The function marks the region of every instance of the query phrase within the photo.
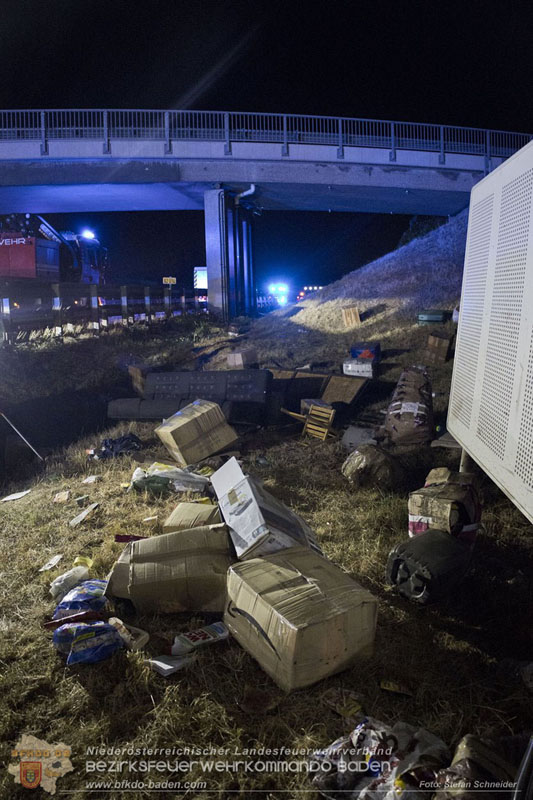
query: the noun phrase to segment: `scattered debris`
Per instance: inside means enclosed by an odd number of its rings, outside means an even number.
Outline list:
[[[482,792],[490,798],[505,791],[502,787],[511,785],[516,792],[512,795],[520,798],[521,794],[516,794],[517,764],[510,760],[501,742],[488,743],[473,735],[467,735],[460,740],[455,751],[451,765],[437,772],[435,783],[438,795],[447,800],[470,800],[474,794]]]
[[[204,645],[219,642],[227,639],[229,635],[229,629],[221,622],[216,622],[209,625],[176,636],[171,648],[171,654],[181,656],[190,654],[197,648]]]
[[[149,634],[145,631],[130,625],[126,625],[118,617],[110,617],[108,621],[118,632],[127,648],[131,650],[142,650],[148,642],[150,638]]]
[[[0,502],[6,502],[15,501],[22,498],[23,497],[30,493],[31,490],[27,490],[15,493],[14,493],[1,499]]]
[[[349,307],[345,307],[341,309],[343,323],[345,328],[350,328],[355,327],[360,325],[361,323],[360,313],[358,307],[354,306]]]
[[[413,697],[413,692],[409,688],[402,684],[388,680],[381,680],[380,684],[380,688],[385,691],[391,693],[399,695],[410,698]]]
[[[17,435],[37,457],[39,460],[44,462],[44,459],[28,440],[24,436],[11,420],[7,417],[5,413],[0,410],[0,415],[7,423],[10,427]]]
[[[363,707],[361,699],[356,693],[348,689],[342,688],[332,687],[325,692],[321,697],[323,703],[345,719],[354,720],[354,725],[356,715],[362,711]]]
[[[54,503],[67,503],[70,497],[70,490],[59,491],[54,497],[53,500]]]
[[[115,627],[104,621],[96,621],[87,623],[63,624],[54,631],[53,638],[53,644],[59,652],[68,654],[67,661],[68,666],[80,663],[96,663],[107,659],[124,646],[124,642]]]
[[[78,555],[74,560],[73,564],[75,567],[80,566],[86,567],[88,570],[92,567],[94,562],[92,558],[88,556]]]
[[[115,439],[109,438],[104,439],[101,444],[100,449],[95,449],[87,451],[90,459],[95,460],[103,460],[133,453],[142,449],[143,445],[141,441],[135,434],[130,433]]]
[[[66,572],[54,579],[50,585],[50,593],[55,600],[60,600],[74,587],[89,579],[89,569],[85,566],[78,566],[72,568]]]
[[[69,522],[69,527],[76,527],[84,521],[92,517],[94,513],[99,506],[99,503],[94,503],[90,505],[83,511]]]
[[[89,485],[91,485],[102,480],[102,476],[100,475],[88,475],[82,482],[82,484]]]
[[[401,489],[404,483],[404,478],[401,466],[393,454],[374,444],[360,444],[346,459],[341,468],[342,474],[352,483],[356,486],[362,486],[371,485],[376,486],[385,491],[392,491]]]
[[[171,675],[180,670],[190,668],[196,661],[196,652],[188,656],[176,656],[162,655],[148,659],[144,662],[153,670],[164,677]]]
[[[142,536],[126,534],[115,534],[114,539],[115,543],[127,543],[135,541],[143,540],[147,538]]]
[[[347,375],[372,379],[376,376],[377,366],[381,359],[381,348],[379,342],[361,342],[353,345],[351,349],[351,358],[343,361],[343,373]]]
[[[135,469],[129,489],[133,488],[138,491],[147,491],[157,496],[171,492],[204,492],[209,483],[209,477],[195,474],[176,466],[155,462],[146,471],[139,467]]]
[[[39,572],[47,571],[55,567],[63,557],[63,553],[55,555],[39,569]]]
[[[452,312],[448,310],[429,310],[418,313],[417,318],[418,325],[428,325],[438,323],[444,324],[452,318]]]
[[[82,495],[84,496],[79,496],[74,499],[76,500],[74,500],[79,507],[84,507],[90,499],[90,495]]]
[[[315,534],[307,523],[264,489],[260,484],[244,474],[236,459],[232,458],[212,476],[211,482],[218,499],[221,513],[229,528],[238,558],[251,558],[272,553],[278,550],[298,544],[303,544],[321,553]]]
[[[105,595],[106,585],[106,581],[97,579],[83,581],[69,590],[62,598],[56,608],[53,615],[54,620],[69,616],[73,613],[84,611],[101,611],[106,606],[107,600]]]
[[[146,525],[155,525],[158,523],[158,519],[159,519],[158,515],[154,515],[156,516],[152,516],[146,517],[142,519],[142,523]]]
[[[339,568],[307,547],[294,547],[274,554],[234,564],[228,569],[227,600],[224,622],[241,646],[255,658],[263,668],[283,690],[288,691],[310,685],[326,677],[349,667],[358,659],[372,653],[377,613],[377,600]]]
[[[425,796],[424,783],[434,781],[437,770],[448,762],[450,757],[446,743],[428,731],[400,721],[390,727],[381,721],[361,715],[359,723],[350,735],[341,737],[324,749],[314,753],[312,759],[322,765],[311,781],[324,797],[336,798],[341,796],[347,800],[392,800],[405,792],[409,798]]]

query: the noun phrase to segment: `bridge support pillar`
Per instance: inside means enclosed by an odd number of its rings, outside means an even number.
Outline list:
[[[255,294],[253,276],[252,241],[252,231],[251,216],[249,211],[235,204],[233,196],[221,189],[215,189],[204,192],[205,234],[209,309],[226,321],[236,316],[253,314],[255,310]]]

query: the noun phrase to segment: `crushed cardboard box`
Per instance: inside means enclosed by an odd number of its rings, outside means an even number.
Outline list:
[[[176,413],[156,428],[155,432],[170,454],[181,466],[186,466],[197,462],[232,445],[239,439],[235,431],[227,422],[219,405],[210,401],[196,400]]]
[[[162,528],[162,533],[169,533],[181,530],[189,530],[193,528],[222,523],[222,519],[217,505],[212,505],[190,502],[181,502],[177,506],[167,518],[164,522]]]
[[[408,503],[409,523],[409,536],[414,537],[430,529],[438,529],[468,539],[468,533],[475,528],[481,517],[481,504],[475,478],[473,474],[452,472],[447,468],[432,469],[426,479],[424,487],[410,494]]]
[[[235,564],[228,570],[228,599],[224,622],[242,647],[251,654],[282,689],[288,691],[310,685],[326,677],[349,667],[358,659],[372,654],[377,615],[377,599],[337,566],[306,547],[294,547],[266,557]]]
[[[226,526],[221,524],[164,534],[133,542],[127,545],[108,577],[107,596],[130,599],[138,611],[150,612],[177,613],[187,611],[221,613],[225,606],[227,568],[236,560]]]
[[[247,559],[269,554],[285,548],[300,544],[321,552],[314,533],[305,521],[265,490],[260,483],[245,475],[236,459],[232,458],[211,476],[211,481],[219,502],[221,513],[229,529],[238,558]]]

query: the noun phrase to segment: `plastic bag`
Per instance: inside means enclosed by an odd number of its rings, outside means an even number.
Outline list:
[[[163,494],[169,491],[182,492],[190,491],[195,492],[203,492],[210,481],[208,477],[195,474],[174,466],[155,462],[145,471],[139,467],[134,471],[130,488],[134,488],[138,491],[148,491],[154,494]]]
[[[107,580],[90,580],[84,582],[67,593],[56,607],[53,617],[54,620],[71,615],[78,612],[93,611],[101,611],[108,602],[104,594],[107,584]]]
[[[89,579],[89,571],[87,566],[76,566],[54,579],[50,585],[50,593],[54,599],[62,599],[72,588]]]
[[[143,446],[141,440],[134,434],[130,433],[115,439],[110,438],[102,440],[101,445],[99,450],[95,450],[88,456],[92,460],[99,460],[113,458],[141,450]]]
[[[67,665],[71,665],[79,663],[95,663],[107,659],[116,651],[124,646],[124,642],[115,627],[105,622],[96,621],[89,623],[73,623],[63,625],[55,630],[53,636],[53,644],[60,653],[68,654]]]
[[[444,742],[425,729],[419,729],[401,721],[390,727],[380,721],[367,717],[363,717],[350,735],[337,740],[325,750],[316,752],[313,757],[318,764],[326,762],[328,767],[317,773],[313,781],[324,797],[335,798],[342,795],[346,800],[411,800],[428,796],[423,787],[424,782],[434,782],[437,769],[449,762],[450,755]]]

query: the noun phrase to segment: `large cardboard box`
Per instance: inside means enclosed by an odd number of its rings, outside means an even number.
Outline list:
[[[178,613],[186,611],[222,613],[225,606],[227,569],[235,560],[226,525],[220,524],[160,535],[128,544],[109,576],[106,594],[110,596],[130,598],[138,611],[149,612]]]
[[[448,359],[451,347],[452,337],[434,332],[428,336],[427,349],[424,357],[426,362],[434,364],[445,363]]]
[[[188,502],[181,502],[177,506],[167,518],[162,527],[163,533],[169,533],[180,530],[187,530],[198,527],[218,524],[222,522],[218,506],[208,504]]]
[[[155,432],[170,454],[181,466],[186,466],[197,462],[235,443],[238,437],[234,429],[226,422],[223,412],[218,404],[210,401],[196,400],[179,411],[156,428]]]
[[[438,529],[468,540],[475,535],[475,529],[481,517],[481,504],[475,476],[467,473],[455,473],[446,468],[439,468],[431,471],[426,478],[425,486],[409,495],[408,509],[409,515],[409,536],[414,537],[430,529]]]
[[[221,513],[227,525],[239,559],[247,559],[270,554],[279,550],[297,545],[305,545],[321,553],[314,533],[305,521],[264,489],[262,485],[243,473],[236,459],[232,458],[210,477],[218,499]]]
[[[228,570],[228,598],[224,622],[242,647],[253,656],[280,687],[287,691],[310,685],[326,677],[349,667],[358,659],[372,654],[377,615],[377,600],[337,566],[305,547],[294,547],[266,557],[235,564]]]

